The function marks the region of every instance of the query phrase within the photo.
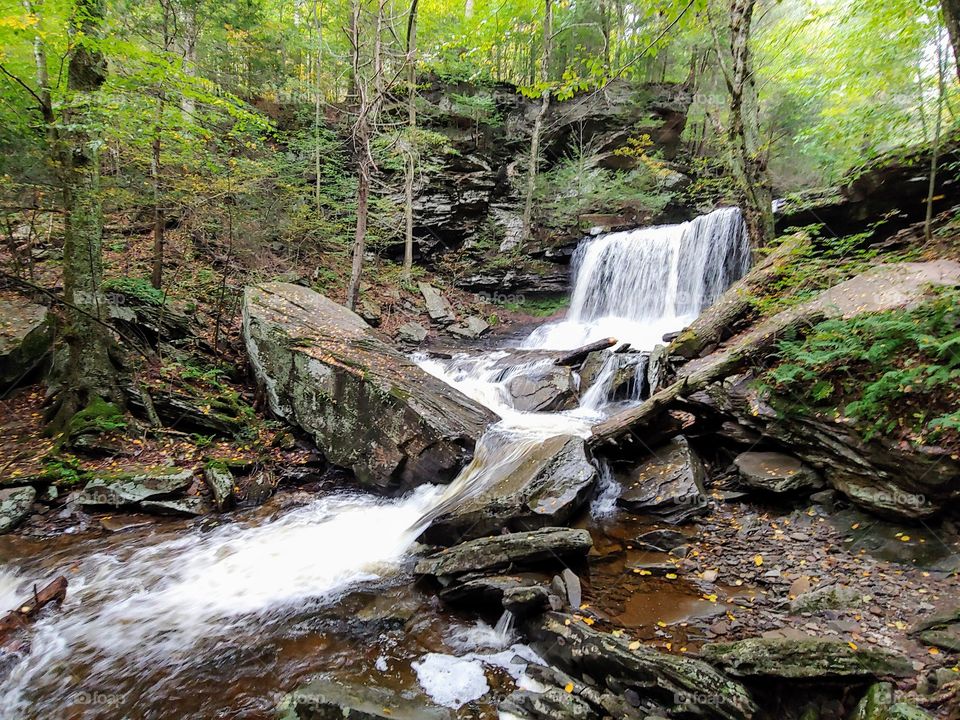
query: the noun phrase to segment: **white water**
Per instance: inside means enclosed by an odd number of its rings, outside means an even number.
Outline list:
[[[194,530],[179,537],[121,551],[106,551],[84,557],[68,574],[70,584],[65,605],[32,628],[30,652],[0,686],[0,718],[53,717],[79,702],[75,717],[96,716],[104,709],[86,707],[77,697],[108,688],[136,708],[141,692],[159,698],[179,696],[190,683],[191,660],[202,650],[209,654],[238,637],[256,645],[259,626],[309,605],[332,604],[351,591],[396,573],[426,521],[513,469],[542,439],[560,434],[589,435],[590,427],[608,413],[612,380],[621,363],[646,361],[643,355],[610,355],[594,387],[584,390],[578,408],[558,413],[521,412],[512,407],[507,385],[514,376],[543,370],[552,361],[539,359],[509,366],[506,351],[444,361],[419,356],[420,366],[491,409],[503,418],[481,438],[472,461],[448,488],[422,487],[402,499],[388,500],[348,493],[327,496],[260,526],[239,522],[204,532]],[[584,242],[575,255],[576,281],[568,319],[536,330],[522,345],[529,348],[569,349],[608,335],[642,349],[651,349],[663,333],[680,329],[746,269],[746,248],[738,212],[725,209],[686,224],[612,234]],[[528,651],[515,646],[493,654],[461,656],[457,674],[464,686],[446,700],[451,706],[481,690],[475,664],[502,662],[520,680],[523,672],[510,658]],[[0,597],[8,608],[29,592],[29,583],[43,578],[22,576],[9,566],[0,568]],[[428,693],[445,682],[444,654],[422,659],[417,671]],[[619,490],[608,476],[593,509],[599,516],[611,512]],[[507,620],[493,631],[505,647],[510,631]]]
[[[573,257],[574,288],[566,320],[536,329],[522,345],[527,348],[552,349],[571,349],[607,337],[614,337],[636,349],[649,350],[659,343],[664,334],[681,329],[717,299],[722,292],[745,272],[749,265],[749,247],[740,211],[735,208],[725,208],[682,224],[644,228],[607,234],[581,243]]]

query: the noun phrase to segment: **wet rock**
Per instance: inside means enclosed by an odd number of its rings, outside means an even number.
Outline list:
[[[0,325],[0,386],[6,387],[18,384],[38,368],[51,350],[53,328],[46,306],[0,298],[0,317],[3,321]]]
[[[517,617],[524,617],[531,614],[541,612],[549,606],[549,594],[546,588],[540,585],[528,585],[506,589],[503,595],[502,602],[503,609],[510,612]]]
[[[636,537],[635,542],[638,549],[654,551],[655,552],[669,552],[683,545],[687,542],[687,536],[678,531],[669,529],[656,529],[641,534]]]
[[[448,323],[454,321],[455,317],[451,305],[441,294],[438,290],[428,283],[420,282],[418,287],[424,299],[429,316],[435,321],[443,323]]]
[[[24,521],[31,511],[31,507],[37,496],[36,490],[31,486],[25,486],[0,490],[0,534],[11,531]]]
[[[620,478],[624,490],[617,503],[637,512],[655,515],[670,523],[681,523],[707,510],[704,483],[706,473],[703,463],[684,437],[679,436],[666,445],[657,449],[651,457],[636,468]]]
[[[585,556],[592,545],[592,540],[588,531],[580,529],[556,528],[544,528],[536,531],[514,533],[472,540],[443,550],[438,553],[422,559],[416,564],[416,573],[421,575],[442,576],[454,576],[472,572],[494,572],[512,566],[527,566],[542,564],[554,565],[566,558],[573,558]]]
[[[729,643],[707,644],[701,650],[702,657],[730,674],[740,677],[819,678],[856,677],[908,677],[913,675],[913,668],[906,658],[882,650],[861,648],[855,650],[846,643],[838,641],[809,639],[752,638]]]
[[[544,411],[555,411],[563,409],[576,397],[576,386],[573,372],[567,367],[550,366],[529,375],[520,375],[507,382],[507,389],[511,396],[513,405],[517,410],[537,412]]]
[[[866,604],[862,593],[854,588],[842,586],[829,586],[801,593],[789,604],[790,614],[814,613],[826,610],[836,610],[861,607]]]
[[[397,328],[397,336],[400,341],[415,344],[422,343],[427,337],[428,333],[426,329],[418,323],[409,322],[401,325]]]
[[[566,593],[567,602],[571,608],[579,608],[582,601],[582,586],[579,578],[570,568],[565,568],[561,575]]]
[[[934,716],[913,704],[904,702],[898,702],[891,706],[888,712],[885,720],[934,720]]]
[[[741,481],[750,487],[778,494],[791,492],[803,489],[812,490],[822,486],[822,482],[815,470],[805,465],[795,458],[782,453],[772,452],[744,452],[737,456],[734,462],[737,467]]]
[[[490,411],[424,371],[349,310],[308,289],[284,283],[270,283],[246,289],[244,301],[244,336],[249,356],[273,413],[311,434],[331,463],[351,469],[360,482],[382,488],[410,487],[425,482],[445,482],[453,478],[472,453],[475,441],[495,417]]]
[[[543,657],[572,675],[601,681],[608,690],[621,697],[633,697],[645,712],[638,717],[657,715],[672,717],[682,715],[729,720],[739,720],[752,717],[757,709],[747,690],[739,683],[726,677],[708,664],[696,659],[665,653],[592,628],[574,617],[556,613],[549,613],[526,623],[525,628]]]
[[[235,503],[234,490],[234,476],[227,467],[210,466],[204,469],[204,478],[213,498],[215,507],[221,512],[231,508]]]
[[[454,712],[434,704],[425,698],[410,698],[388,687],[375,685],[361,681],[329,676],[321,676],[287,696],[278,709],[282,720],[357,720],[379,720],[386,717],[395,720],[454,720]]]
[[[148,472],[110,477],[95,478],[89,481],[77,499],[77,503],[82,506],[107,506],[116,507],[133,506],[147,500],[164,498],[185,491],[193,483],[193,470],[179,470],[174,468],[164,471]]]
[[[477,338],[489,330],[490,326],[487,322],[480,318],[475,316],[469,316],[464,323],[450,326],[447,330],[456,335],[470,339]]]
[[[538,578],[521,573],[520,574],[502,575],[469,574],[458,577],[456,582],[441,589],[438,595],[447,603],[458,605],[468,604],[473,607],[483,606],[490,607],[502,607],[505,595],[513,591],[518,591],[530,588],[538,584]]]
[[[193,496],[179,499],[163,500],[148,500],[140,503],[140,507],[143,511],[160,515],[188,516],[189,517],[207,514],[209,510],[202,498]]]
[[[500,469],[498,478],[478,493],[451,501],[449,511],[439,507],[432,523],[422,536],[429,542],[447,544],[499,532],[504,528],[526,530],[565,523],[585,502],[597,480],[597,471],[590,461],[583,439],[572,436],[555,436],[532,445],[522,457]]]

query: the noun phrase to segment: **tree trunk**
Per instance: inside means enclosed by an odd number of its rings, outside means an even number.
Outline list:
[[[737,186],[741,205],[753,247],[762,247],[772,239],[775,233],[772,206],[772,193],[767,170],[766,152],[760,146],[759,112],[750,43],[753,15],[757,0],[731,0],[729,16],[729,40],[728,47],[731,65],[727,69],[715,27],[713,31],[716,49],[728,90],[730,116],[727,136],[731,155],[731,166]]]
[[[182,67],[184,74],[191,78],[196,76],[196,49],[199,32],[199,28],[197,20],[197,6],[193,3],[185,3],[180,21],[182,28]],[[187,92],[181,96],[181,111],[189,120],[195,113],[195,101]]]
[[[110,352],[113,341],[105,329],[106,304],[102,289],[102,212],[99,179],[99,158],[94,139],[86,128],[90,121],[83,110],[66,110],[65,124],[73,129],[69,137],[69,146],[59,152],[64,212],[63,286],[68,310],[66,326],[61,336],[64,348],[55,367],[58,395],[57,412],[52,424],[61,427],[78,411],[98,400],[122,402],[122,398]],[[68,90],[77,95],[96,92],[106,79],[107,63],[95,43],[103,20],[103,5],[97,0],[77,0],[73,26],[74,36],[84,38],[74,46],[68,61]]]
[[[541,96],[541,105],[535,120],[531,138],[530,154],[525,196],[525,201],[522,219],[522,237],[525,242],[532,237],[532,214],[540,154],[539,146],[542,128],[550,103],[550,92],[547,86],[549,79],[550,56],[552,33],[552,0],[545,0],[544,5],[543,40],[543,53],[541,58],[540,81],[543,85]]]
[[[417,155],[416,132],[417,125],[416,110],[416,37],[418,0],[412,0],[408,19],[407,42],[408,86],[408,141],[405,176],[405,240],[403,270],[403,277],[409,281],[412,273],[414,239],[413,234],[413,207],[414,185]]]
[[[164,99],[162,93],[157,101],[157,115],[152,144],[151,171],[153,190],[154,217],[153,240],[153,258],[151,280],[151,285],[156,289],[161,289],[163,276],[165,232],[165,219],[162,204],[161,169],[161,139]]]
[[[953,50],[955,66],[958,78],[960,78],[960,0],[942,0],[941,5],[945,23],[950,39]]]

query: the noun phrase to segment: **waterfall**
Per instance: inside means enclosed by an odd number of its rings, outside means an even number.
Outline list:
[[[566,320],[537,328],[523,344],[523,348],[568,349],[605,337],[614,337],[639,349],[651,350],[664,333],[681,329],[718,298],[749,266],[749,243],[740,211],[736,208],[724,208],[682,224],[650,227],[608,234],[580,243],[573,257],[574,287]]]

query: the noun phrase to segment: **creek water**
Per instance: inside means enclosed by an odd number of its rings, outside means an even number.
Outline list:
[[[501,418],[479,441],[473,460],[448,487],[424,486],[397,500],[353,492],[334,492],[285,511],[270,508],[233,516],[219,526],[172,524],[105,537],[59,538],[48,543],[0,542],[0,608],[14,607],[34,584],[64,572],[70,583],[64,607],[41,618],[32,629],[29,652],[9,660],[0,689],[0,718],[268,718],[279,697],[313,672],[346,669],[376,685],[416,686],[439,703],[452,708],[486,694],[490,669],[522,683],[523,662],[537,661],[529,650],[515,644],[507,617],[495,628],[445,618],[435,623],[436,608],[413,598],[426,619],[409,641],[358,626],[358,608],[385,598],[398,605],[410,601],[410,568],[415,540],[432,518],[510,471],[545,438],[561,434],[584,436],[619,403],[639,401],[637,388],[614,402],[612,377],[624,363],[646,363],[646,355],[610,355],[590,388],[582,388],[578,407],[560,412],[521,412],[514,407],[508,386],[511,379],[544,371],[553,360],[505,350],[440,360],[418,355],[420,367],[496,412]],[[615,337],[637,350],[651,350],[664,333],[681,329],[748,268],[748,249],[739,211],[725,208],[685,224],[638,229],[584,240],[574,256],[574,287],[566,319],[540,327],[521,343],[523,351],[571,349],[602,337]],[[607,472],[591,508],[598,515],[614,513],[617,485]]]

